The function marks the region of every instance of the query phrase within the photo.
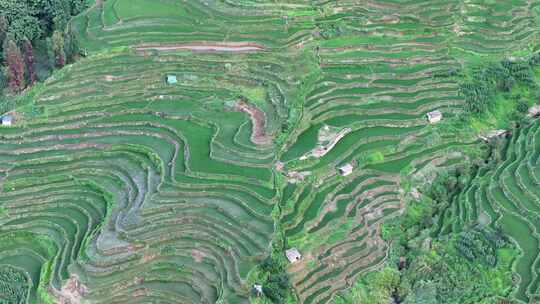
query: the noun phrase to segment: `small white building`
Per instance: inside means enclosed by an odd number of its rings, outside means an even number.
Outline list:
[[[285,251],[285,252],[287,259],[291,262],[289,263],[294,263],[300,260],[302,256],[299,251],[296,248],[292,248]]]
[[[410,193],[412,197],[416,200],[420,200],[421,196],[421,194],[417,188],[415,187],[411,189]]]
[[[258,284],[254,284],[253,286],[253,290],[255,294],[259,297],[263,295],[263,292],[262,285]]]
[[[443,115],[441,114],[443,113],[438,110],[433,111],[429,112],[426,115],[429,123],[436,123],[442,120]]]
[[[352,164],[348,163],[338,168],[339,173],[343,176],[347,176],[351,174],[354,168]]]
[[[170,74],[166,76],[166,82],[171,85],[177,84],[178,82],[177,76],[175,75]]]
[[[11,126],[13,121],[13,117],[10,115],[4,115],[3,117],[2,115],[1,122],[2,126]]]
[[[540,116],[540,105],[535,105],[528,109],[528,116],[531,117],[535,117]]]

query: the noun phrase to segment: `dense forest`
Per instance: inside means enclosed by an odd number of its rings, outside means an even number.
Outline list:
[[[75,59],[79,54],[76,36],[68,25],[71,16],[78,14],[87,7],[87,0],[0,0],[0,45],[2,45],[2,52],[0,52],[0,91],[5,91],[6,87],[10,93],[20,92],[37,80],[44,80],[55,67],[61,67]]]

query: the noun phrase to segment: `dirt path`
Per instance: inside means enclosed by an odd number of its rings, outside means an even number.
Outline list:
[[[144,44],[134,47],[135,50],[140,52],[143,51],[154,50],[161,51],[184,50],[189,50],[203,52],[248,52],[259,51],[264,50],[264,47],[258,44],[254,43],[237,43],[232,42],[228,43],[203,43],[181,44]]]
[[[266,125],[266,120],[265,113],[256,107],[243,101],[240,100],[236,102],[235,109],[239,111],[243,112],[249,115],[251,119],[253,127],[251,138],[252,142],[257,145],[269,145],[272,141],[271,137],[267,134],[265,129]]]

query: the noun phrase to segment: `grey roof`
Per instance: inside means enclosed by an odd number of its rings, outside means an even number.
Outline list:
[[[338,168],[338,171],[339,169],[341,175],[345,176],[351,174],[354,168],[352,164],[348,163]]]
[[[429,112],[426,115],[428,119],[430,122],[434,122],[438,121],[442,119],[442,112],[438,110],[433,111]]]
[[[288,260],[292,263],[293,263],[301,259],[302,256],[299,251],[295,248],[293,248],[286,250],[285,253]]]

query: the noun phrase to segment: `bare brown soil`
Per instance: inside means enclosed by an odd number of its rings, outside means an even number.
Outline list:
[[[141,289],[137,289],[137,290],[133,292],[132,296],[135,298],[138,298],[146,296],[146,289],[142,288]]]
[[[141,261],[143,263],[147,263],[154,260],[157,256],[157,254],[153,253],[146,253],[142,256]]]
[[[229,42],[227,43],[201,43],[179,44],[144,44],[134,47],[135,50],[139,52],[151,50],[164,51],[184,50],[188,50],[202,52],[251,52],[264,50],[264,46],[254,43],[248,43],[250,42],[242,43]]]
[[[82,297],[88,292],[88,288],[80,282],[78,276],[72,274],[71,276],[62,287],[60,291],[54,290],[50,292],[58,299],[57,303],[62,304],[76,304],[81,303]]]
[[[203,252],[199,250],[195,249],[193,249],[191,253],[192,255],[192,256],[196,262],[201,263],[206,256],[207,255]]]
[[[235,110],[243,112],[249,115],[251,119],[253,127],[251,138],[252,142],[257,145],[267,145],[271,144],[272,139],[266,132],[265,128],[266,126],[266,118],[265,113],[253,105],[252,105],[240,100],[238,100],[235,105]]]

